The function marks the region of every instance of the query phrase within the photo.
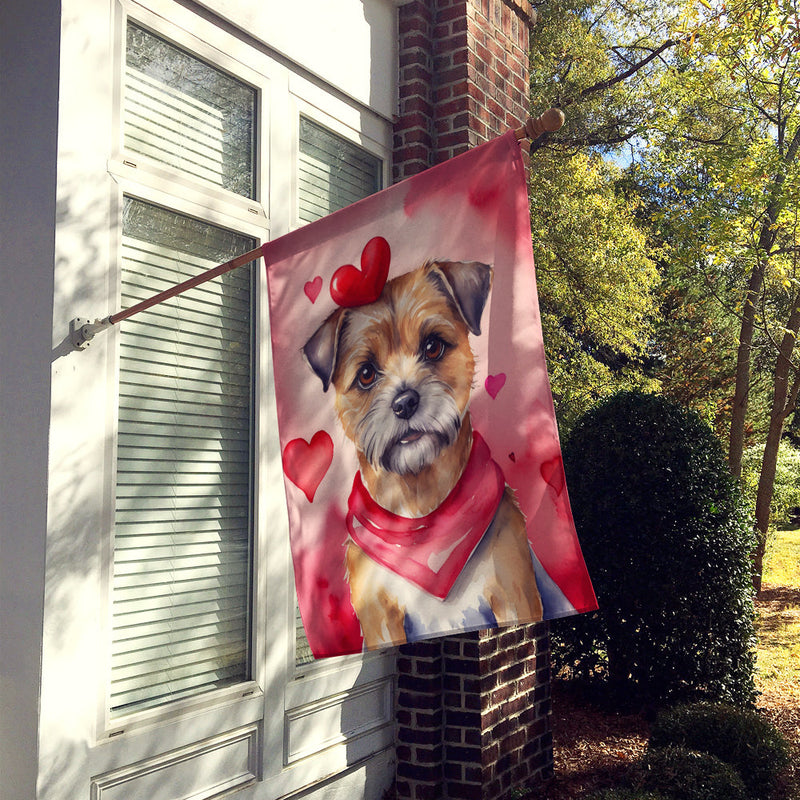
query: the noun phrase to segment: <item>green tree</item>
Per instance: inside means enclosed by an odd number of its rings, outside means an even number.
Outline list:
[[[624,145],[637,146],[637,139],[647,130],[651,114],[657,110],[656,79],[665,66],[665,57],[679,42],[672,34],[679,18],[679,7],[657,0],[546,0],[538,8],[538,20],[531,38],[531,100],[534,108],[554,105],[566,111],[566,123],[556,136],[543,136],[532,145],[534,150],[547,146],[569,152],[590,148],[606,153],[618,151]]]
[[[598,398],[620,389],[653,385],[642,369],[657,307],[655,290],[660,279],[646,248],[646,238],[637,225],[630,202],[616,190],[620,170],[596,155],[577,154],[567,157],[562,155],[539,158],[530,180],[533,237],[543,329],[551,383],[561,426],[566,428]]]
[[[630,348],[606,347],[600,314],[583,326],[574,323],[600,293],[591,294],[598,271],[567,270],[581,260],[574,254],[594,241],[581,231],[547,244],[547,230],[539,229],[546,340],[562,419],[579,410],[584,399],[603,395],[609,387],[632,385],[655,377],[671,395],[700,410],[720,430],[727,427],[729,465],[739,477],[743,447],[756,440],[763,445],[756,509],[757,546],[754,561],[754,583],[759,585],[779,443],[795,411],[800,383],[795,345],[800,326],[800,295],[798,205],[800,201],[800,17],[797,0],[701,0],[676,4],[650,0],[548,0],[539,6],[540,20],[532,36],[532,107],[561,106],[568,114],[563,130],[535,142],[533,197],[549,195],[556,212],[575,214],[568,192],[576,155],[631,158],[626,182],[608,172],[615,196],[626,201],[620,224],[651,233],[645,252],[662,273],[661,321],[649,332],[636,321],[629,333]],[[634,319],[642,305],[634,302]]]
[[[659,275],[637,214],[638,198],[626,190],[622,169],[605,156],[634,139],[643,125],[640,98],[646,95],[658,57],[675,43],[656,41],[666,28],[652,3],[641,0],[624,7],[613,0],[550,0],[539,7],[539,19],[531,39],[531,97],[533,109],[555,105],[567,110],[567,122],[557,135],[545,135],[534,143],[530,185],[533,237],[546,352],[559,422],[564,430],[597,399],[622,388],[656,386],[649,375],[648,348],[657,316]],[[638,18],[634,27],[626,15],[634,7]]]
[[[785,438],[780,441],[770,513],[771,522],[775,525],[785,525],[790,523],[800,508],[800,451]],[[742,485],[745,496],[754,511],[763,456],[763,447],[754,445],[744,449],[742,461]]]
[[[736,357],[731,369],[734,379],[728,454],[731,470],[738,477],[748,429],[762,430],[765,442],[756,505],[756,528],[759,534],[754,567],[754,583],[759,585],[779,445],[787,419],[794,413],[800,383],[795,358],[795,343],[800,324],[800,275],[798,271],[798,204],[800,188],[800,23],[795,0],[740,0],[713,4],[706,0],[688,7],[682,27],[683,45],[676,49],[673,65],[660,75],[660,112],[647,139],[646,155],[637,169],[660,207],[653,217],[668,245],[670,259],[719,301],[720,307],[737,321]],[[763,364],[769,380],[764,418],[747,419],[750,400],[758,395],[758,376]]]

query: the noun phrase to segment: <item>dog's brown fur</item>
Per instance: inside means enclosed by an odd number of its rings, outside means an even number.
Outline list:
[[[379,299],[369,305],[335,311],[307,343],[304,353],[325,387],[334,386],[336,410],[346,436],[354,442],[363,482],[373,499],[386,510],[408,517],[421,517],[435,510],[450,493],[464,470],[472,445],[472,428],[468,409],[475,367],[468,333],[480,334],[480,319],[491,282],[491,267],[477,263],[431,262],[387,282]],[[524,519],[511,490],[507,487],[502,502],[480,545],[483,564],[471,566],[482,581],[484,596],[499,623],[541,620],[542,610],[531,560]],[[387,585],[387,573],[350,540],[345,558],[351,595],[367,647],[405,641],[404,620],[407,600]],[[396,396],[411,388],[419,401],[419,421],[415,421],[416,409],[406,417],[390,410]]]

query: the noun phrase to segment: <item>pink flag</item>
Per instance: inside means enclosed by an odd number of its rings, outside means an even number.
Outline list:
[[[308,641],[316,657],[356,652],[460,631],[536,621],[595,609],[596,602],[572,522],[543,350],[533,264],[525,172],[518,143],[512,132],[265,245],[279,430],[297,594]]]

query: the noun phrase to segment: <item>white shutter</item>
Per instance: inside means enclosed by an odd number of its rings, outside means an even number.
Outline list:
[[[254,197],[254,178],[255,90],[214,67],[183,51],[134,24],[128,23],[127,35],[124,111],[124,145],[127,152],[142,155],[154,161],[179,170],[185,175],[248,197]]]
[[[382,163],[380,159],[367,151],[301,115],[299,129],[299,146],[298,183],[299,216],[302,222],[311,222],[366,197],[382,188]],[[296,607],[296,623],[295,661],[298,666],[310,662],[313,658],[298,609]]]
[[[114,555],[111,714],[141,709],[250,678],[249,654],[251,549],[252,378],[251,266],[234,271],[132,317],[120,324],[120,384]],[[123,220],[122,307],[126,307],[253,247],[251,239],[127,197]]]

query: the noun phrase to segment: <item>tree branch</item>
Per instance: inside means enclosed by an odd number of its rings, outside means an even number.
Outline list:
[[[585,88],[578,93],[577,97],[560,99],[557,105],[562,108],[564,108],[590,95],[602,92],[619,83],[624,81],[658,57],[664,52],[677,44],[676,40],[668,39],[643,59],[633,64],[626,70],[610,78]]]

